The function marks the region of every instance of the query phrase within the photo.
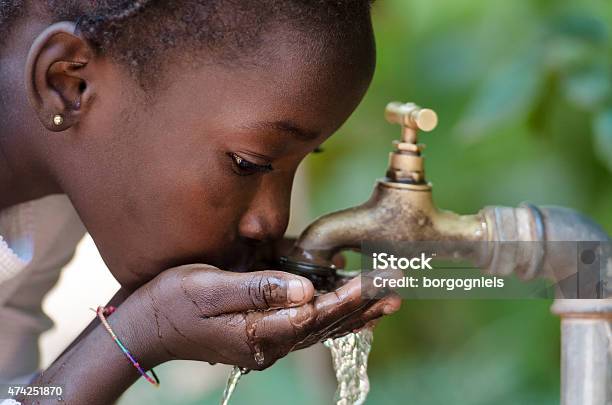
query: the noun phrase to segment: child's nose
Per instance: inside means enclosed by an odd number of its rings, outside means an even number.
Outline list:
[[[250,240],[263,242],[282,238],[286,230],[289,219],[290,198],[291,192],[291,185],[283,187],[277,187],[273,189],[262,187],[262,189],[252,202],[249,208],[242,218],[239,224],[239,231],[241,236]]]

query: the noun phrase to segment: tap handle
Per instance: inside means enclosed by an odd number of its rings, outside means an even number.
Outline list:
[[[388,122],[401,125],[403,128],[408,129],[410,133],[414,132],[416,134],[416,130],[422,130],[428,132],[432,130],[437,126],[438,120],[437,114],[433,110],[421,107],[413,103],[390,102],[386,107],[385,112],[385,116]],[[405,140],[414,143],[416,142],[416,135],[413,140],[411,139]]]
[[[421,152],[425,145],[417,144],[417,134],[418,130],[429,131],[433,130],[437,125],[438,119],[437,115],[433,110],[420,107],[413,103],[390,102],[386,107],[385,112],[385,116],[388,122],[401,125],[401,141],[394,141],[394,151],[390,153],[387,177],[392,181],[405,183],[422,184],[426,184],[424,170],[424,164]]]

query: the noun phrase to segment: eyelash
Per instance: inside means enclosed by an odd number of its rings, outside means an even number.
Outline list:
[[[271,164],[263,165],[256,164],[247,160],[233,152],[226,153],[231,158],[232,162],[233,169],[236,174],[242,176],[247,176],[252,175],[258,173],[267,173],[274,170]]]

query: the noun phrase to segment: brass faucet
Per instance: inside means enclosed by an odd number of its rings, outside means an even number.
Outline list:
[[[385,115],[387,121],[401,126],[401,139],[394,142],[385,177],[377,181],[371,198],[361,205],[325,215],[314,222],[301,234],[290,254],[281,260],[283,269],[309,277],[323,289],[328,289],[337,277],[331,258],[338,252],[349,249],[358,250],[363,240],[448,242],[577,241],[608,241],[608,236],[598,225],[575,211],[559,207],[538,207],[525,203],[516,208],[495,206],[487,207],[472,215],[461,215],[437,208],[432,197],[432,184],[426,180],[422,153],[424,145],[418,143],[418,131],[432,131],[439,121],[435,112],[412,103],[391,102],[386,106]],[[564,258],[546,257],[545,252],[530,248],[521,254],[510,252],[517,261],[507,261],[508,253],[502,249],[516,249],[517,245],[491,244],[489,250],[463,253],[466,258],[477,260],[481,267],[491,274],[506,275],[513,273],[526,280],[545,275],[539,273],[544,261],[562,260]]]

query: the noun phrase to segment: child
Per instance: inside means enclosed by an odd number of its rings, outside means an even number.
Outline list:
[[[0,236],[0,377],[4,380],[63,386],[66,403],[92,404],[113,402],[139,375],[100,323],[90,328],[47,370],[31,378],[37,367],[37,337],[51,325],[39,308],[43,295],[51,288],[85,230],[91,234],[107,266],[123,288],[114,301],[121,304],[107,322],[142,370],[172,359],[190,359],[264,369],[289,352],[357,328],[400,307],[398,299],[390,296],[370,306],[361,299],[357,278],[333,293],[314,297],[313,285],[304,278],[277,271],[247,272],[257,267],[256,254],[283,237],[289,216],[289,199],[294,175],[300,161],[337,130],[359,103],[371,80],[375,58],[368,0],[238,0],[162,1],[151,0],[60,1],[4,0],[0,2],[0,118]]]

